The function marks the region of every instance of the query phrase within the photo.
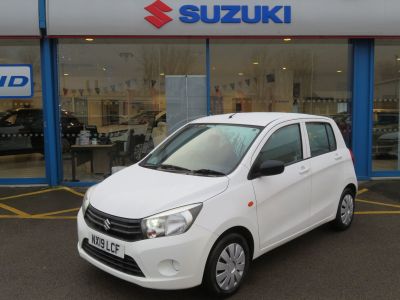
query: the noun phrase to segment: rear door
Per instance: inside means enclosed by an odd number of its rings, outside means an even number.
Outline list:
[[[313,224],[318,223],[331,217],[336,213],[337,206],[343,187],[342,188],[343,175],[342,171],[343,167],[343,153],[338,149],[335,135],[332,126],[329,122],[313,121],[307,121],[306,126],[310,155],[312,178],[311,216],[311,220]]]
[[[259,164],[266,160],[277,160],[285,162],[285,169],[283,173],[278,175],[261,177],[252,180],[257,202],[257,212],[259,228],[260,244],[260,249],[266,249],[272,247],[306,228],[309,224],[309,213],[311,189],[310,161],[304,159],[304,149],[306,144],[302,138],[305,134],[304,129],[299,122],[286,122],[275,127],[268,133],[260,145],[253,159],[253,164]]]

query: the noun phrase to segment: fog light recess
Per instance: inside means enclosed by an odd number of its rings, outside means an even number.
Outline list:
[[[180,265],[178,261],[171,259],[167,259],[162,261],[161,261],[158,266],[159,271],[161,275],[169,277],[172,276],[176,275],[179,271],[180,269]]]

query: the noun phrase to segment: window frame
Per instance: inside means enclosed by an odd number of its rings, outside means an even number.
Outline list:
[[[305,133],[303,126],[303,121],[298,119],[292,120],[277,124],[273,127],[267,131],[265,135],[259,144],[251,159],[251,165],[249,175],[253,170],[257,163],[258,159],[261,155],[261,151],[272,135],[282,128],[293,125],[298,125],[301,141],[302,159],[288,164],[284,164],[285,168],[299,163],[307,160],[306,154],[307,144],[305,138]]]

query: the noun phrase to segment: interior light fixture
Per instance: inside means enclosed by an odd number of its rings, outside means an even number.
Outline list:
[[[338,73],[342,73],[344,71],[340,70],[335,71]]]
[[[165,76],[165,73],[160,73],[160,76]]]
[[[238,73],[239,76],[243,76],[245,74],[241,72]]]
[[[286,67],[282,67],[282,70],[286,70],[287,68]]]
[[[102,70],[105,71],[107,70],[106,67],[103,67]]]
[[[255,61],[254,60],[253,65],[259,65],[259,62]]]
[[[291,38],[284,38],[283,40],[284,42],[288,42],[292,40]]]
[[[67,73],[62,74],[65,76],[69,76],[69,74]]]
[[[95,40],[92,38],[85,38],[85,41],[91,42]]]
[[[400,61],[400,57],[397,57],[396,60],[399,61]]]

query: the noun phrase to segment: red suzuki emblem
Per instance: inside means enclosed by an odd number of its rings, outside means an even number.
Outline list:
[[[150,5],[144,8],[153,15],[145,17],[146,20],[157,28],[160,28],[174,19],[171,18],[167,15],[164,13],[172,11],[172,8],[167,5],[161,1],[157,0]]]

